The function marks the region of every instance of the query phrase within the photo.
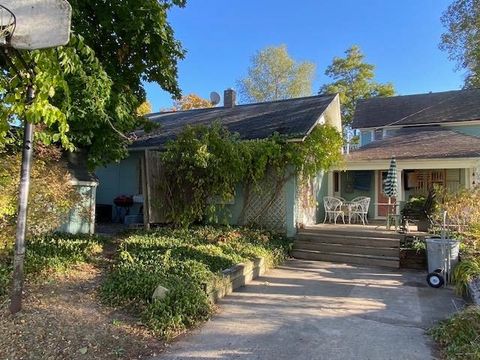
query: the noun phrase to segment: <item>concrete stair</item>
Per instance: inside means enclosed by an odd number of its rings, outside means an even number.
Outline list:
[[[318,227],[302,229],[297,234],[292,252],[292,256],[299,259],[325,261],[394,268],[399,268],[399,252],[401,235],[393,232],[380,231],[376,231],[372,229],[363,229],[358,227],[346,230],[343,226],[338,229],[318,226]]]

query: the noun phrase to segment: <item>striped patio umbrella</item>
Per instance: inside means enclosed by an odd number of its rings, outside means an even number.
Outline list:
[[[397,167],[395,157],[392,157],[387,175],[387,178],[384,185],[384,194],[388,197],[387,218],[387,229],[390,229],[390,210],[391,212],[390,206],[392,197],[397,197]]]
[[[390,198],[398,196],[397,195],[397,167],[395,157],[392,157],[386,180],[384,186],[384,194],[389,197],[389,201],[390,203]]]

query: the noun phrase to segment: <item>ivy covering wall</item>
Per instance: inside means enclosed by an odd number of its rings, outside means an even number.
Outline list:
[[[317,126],[303,142],[293,142],[277,134],[265,139],[253,140],[241,140],[238,134],[232,133],[216,122],[210,126],[187,127],[176,139],[168,143],[161,157],[163,171],[162,178],[157,184],[165,198],[158,204],[162,209],[167,221],[180,226],[187,226],[196,222],[215,222],[222,221],[218,217],[224,205],[234,198],[236,185],[241,184],[244,190],[244,203],[239,222],[245,223],[245,210],[248,206],[253,192],[262,191],[262,185],[267,176],[274,179],[269,182],[273,189],[264,189],[271,194],[269,200],[265,203],[263,211],[267,211],[288,181],[294,177],[303,181],[307,181],[319,173],[339,164],[342,160],[341,148],[343,143],[341,135],[335,128],[329,125]]]

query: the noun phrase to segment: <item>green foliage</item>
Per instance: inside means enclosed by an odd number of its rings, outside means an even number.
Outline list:
[[[76,206],[80,215],[90,216],[89,209],[83,209],[77,204],[82,203],[82,197],[74,186],[70,183],[71,177],[68,171],[66,163],[61,157],[61,151],[54,146],[44,147],[37,144],[31,174],[31,180],[28,217],[28,236],[38,235],[57,229],[66,220],[70,210]],[[11,144],[6,151],[0,151],[0,254],[11,249],[15,238],[16,217],[18,208],[18,191],[20,175],[21,154]]]
[[[467,293],[468,289],[468,285],[471,280],[480,276],[480,258],[474,258],[463,260],[457,264],[453,271],[453,281],[455,285],[458,294],[463,295]]]
[[[198,221],[217,221],[216,216],[223,203],[232,199],[235,195],[235,187],[241,183],[248,189],[258,186],[263,179],[272,174],[276,177],[276,186],[279,192],[288,179],[296,175],[305,180],[315,175],[320,171],[328,169],[342,160],[341,150],[342,142],[341,136],[333,127],[326,125],[315,128],[303,143],[292,143],[277,135],[261,140],[241,141],[237,134],[233,134],[218,124],[210,126],[187,127],[174,141],[167,144],[162,156],[162,165],[164,177],[159,183],[165,198],[161,203],[168,220],[175,224],[185,226]]]
[[[449,319],[442,322],[431,330],[430,333],[433,337],[443,348],[447,360],[476,360],[480,358],[480,309],[475,306],[471,306],[456,314]]]
[[[458,69],[464,70],[466,74],[465,83],[466,88],[480,88],[480,2],[477,0],[455,0],[450,4],[448,8],[443,14],[441,20],[447,31],[442,36],[440,45],[440,49],[448,52],[450,59],[457,62]]]
[[[98,121],[105,121],[106,112],[105,105],[110,95],[111,81],[96,58],[92,49],[85,45],[83,38],[78,35],[72,37],[69,45],[55,49],[51,49],[28,52],[22,54],[26,62],[32,66],[36,75],[33,79],[30,74],[24,71],[19,75],[10,67],[3,65],[4,75],[0,80],[0,136],[0,145],[5,143],[11,122],[17,119],[27,120],[39,126],[37,136],[47,145],[53,142],[60,143],[64,147],[71,150],[74,146],[74,140],[70,134],[72,118],[90,125],[98,116]],[[25,104],[27,85],[32,81],[36,91],[35,101],[30,105]],[[14,56],[13,61],[16,67],[22,69],[19,59]]]
[[[90,166],[94,166],[113,162],[125,157],[130,139],[125,135],[146,124],[147,120],[137,115],[137,109],[145,100],[144,81],[156,82],[163,88],[176,96],[180,95],[177,82],[177,61],[185,56],[181,46],[174,38],[173,31],[167,21],[167,10],[175,5],[184,6],[185,1],[127,0],[108,2],[97,0],[72,0],[71,4],[73,9],[72,27],[74,31],[69,44],[63,47],[22,53],[27,63],[32,65],[36,75],[33,81],[37,97],[31,106],[25,105],[25,88],[32,80],[31,74],[24,71],[20,76],[5,63],[0,63],[4,73],[0,81],[0,148],[5,142],[5,135],[18,119],[30,121],[37,125],[37,136],[46,144],[57,143],[70,150],[76,147],[87,150]],[[22,69],[19,59],[13,58],[15,65]]]
[[[238,88],[243,101],[252,103],[286,99],[312,95],[312,84],[315,71],[315,64],[308,62],[303,62],[297,63],[289,56],[285,44],[277,47],[268,47],[256,53],[252,58],[247,77],[238,81]]]
[[[320,93],[331,94],[340,94],[340,101],[342,105],[342,120],[344,125],[350,125],[352,121],[357,101],[363,99],[379,96],[392,96],[395,92],[393,85],[390,83],[383,84],[373,81],[375,66],[364,62],[364,56],[358,46],[353,46],[346,50],[344,58],[335,57],[332,62],[324,73],[334,81],[332,83],[323,85],[320,90]]]
[[[202,321],[207,320],[212,312],[212,305],[209,301],[208,297],[197,284],[177,278],[166,297],[161,301],[155,301],[146,308],[142,315],[143,322],[156,333],[168,339],[188,328],[192,327]]]
[[[161,336],[169,338],[205,319],[211,314],[212,306],[207,293],[221,280],[221,271],[236,264],[262,256],[266,259],[268,266],[275,266],[284,260],[290,247],[289,240],[268,232],[239,228],[203,227],[193,227],[189,229],[162,228],[151,232],[142,232],[134,233],[122,241],[115,264],[103,283],[101,292],[102,300],[111,305],[128,307],[140,315],[145,324]],[[169,290],[164,299],[152,300],[152,295],[159,284]]]
[[[27,279],[33,280],[47,276],[51,274],[68,271],[74,265],[87,262],[92,260],[95,254],[101,251],[102,247],[103,239],[97,237],[85,235],[52,234],[34,237],[27,240],[26,248],[25,271],[27,275]],[[0,297],[7,294],[12,276],[12,258],[11,254],[4,253],[0,255]]]

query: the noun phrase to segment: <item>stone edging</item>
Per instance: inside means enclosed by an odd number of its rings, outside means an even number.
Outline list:
[[[211,300],[216,302],[225,296],[231,293],[235,290],[247,284],[254,279],[264,274],[267,269],[266,263],[264,258],[260,257],[250,261],[235,265],[228,269],[222,271],[223,276],[221,280],[213,285],[212,288],[207,291]]]
[[[476,305],[480,305],[480,278],[475,278],[468,283],[468,296],[472,302]]]

